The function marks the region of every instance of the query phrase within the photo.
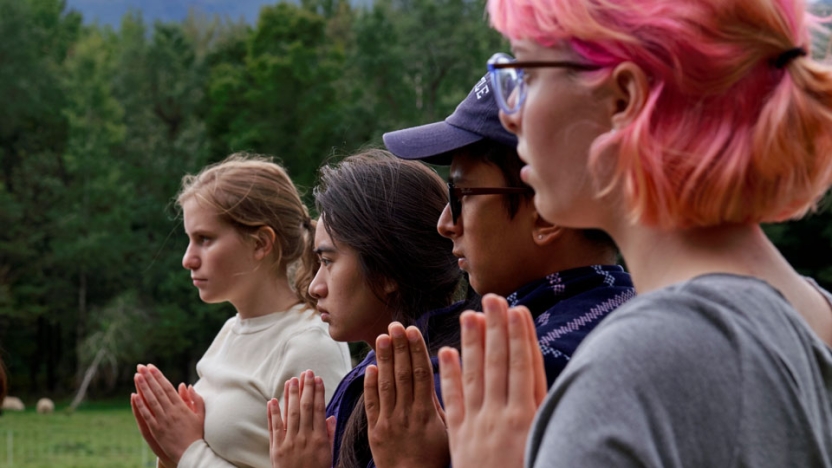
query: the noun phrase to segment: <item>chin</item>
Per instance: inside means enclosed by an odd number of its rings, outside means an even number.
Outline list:
[[[341,333],[340,334],[336,327],[335,329],[330,321],[329,326],[329,334],[332,340],[336,341],[337,342],[347,342],[348,340],[343,337]]]
[[[218,298],[207,293],[203,293],[201,290],[199,296],[203,303],[210,304],[215,304],[225,302],[225,300]]]

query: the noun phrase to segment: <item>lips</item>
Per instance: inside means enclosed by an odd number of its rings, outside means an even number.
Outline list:
[[[207,284],[207,279],[203,278],[192,277],[192,283],[197,287],[204,285],[206,282]]]
[[[316,307],[320,315],[321,320],[328,323],[330,318],[330,314],[327,310],[320,307]]]
[[[526,165],[521,168],[520,176],[522,181],[528,184],[529,184],[529,177],[531,169],[530,166]]]
[[[465,270],[465,266],[467,265],[467,261],[465,255],[458,251],[452,251],[453,255],[458,258],[458,267],[463,270]]]

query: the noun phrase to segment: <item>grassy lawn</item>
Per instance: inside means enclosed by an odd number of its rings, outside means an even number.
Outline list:
[[[5,412],[0,418],[0,468],[14,467],[37,468],[135,468],[155,466],[155,457],[145,444],[138,431],[128,404],[120,403],[114,404],[84,404],[73,414],[67,414],[60,405],[54,414],[45,415],[37,414],[32,407],[23,412]]]

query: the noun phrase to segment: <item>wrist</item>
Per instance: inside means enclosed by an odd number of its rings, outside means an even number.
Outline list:
[[[183,449],[179,450],[175,453],[171,454],[171,459],[173,462],[175,467],[180,463],[181,463],[183,458],[187,458],[187,455],[191,452],[198,450],[203,440],[202,438],[198,438],[193,440]]]

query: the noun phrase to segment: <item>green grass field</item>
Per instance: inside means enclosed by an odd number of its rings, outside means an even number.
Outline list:
[[[155,457],[143,441],[134,421],[128,404],[84,404],[73,414],[67,414],[60,405],[55,413],[47,415],[37,414],[32,407],[23,412],[5,412],[0,418],[0,468],[15,467],[40,468],[139,468],[155,466]]]

